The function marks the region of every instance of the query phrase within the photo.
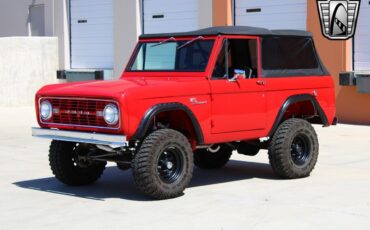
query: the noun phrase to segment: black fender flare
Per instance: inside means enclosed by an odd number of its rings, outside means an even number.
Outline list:
[[[193,126],[198,144],[203,144],[204,142],[203,134],[198,121],[195,116],[193,112],[185,105],[181,103],[175,102],[171,103],[169,103],[157,104],[148,109],[145,113],[135,133],[132,138],[132,140],[142,140],[145,136],[150,127],[150,123],[154,116],[162,112],[164,112],[178,110],[184,111],[187,114],[191,121]]]
[[[279,111],[278,115],[270,131],[268,136],[272,136],[275,132],[280,124],[286,111],[290,105],[298,102],[309,101],[310,101],[316,110],[321,119],[324,126],[328,126],[330,125],[328,121],[327,117],[325,113],[318,102],[317,101],[315,97],[309,94],[298,94],[300,95],[295,95],[288,97],[281,107]]]

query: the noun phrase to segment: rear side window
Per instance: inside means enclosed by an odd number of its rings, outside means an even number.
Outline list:
[[[319,75],[326,75],[327,73],[317,56],[313,42],[311,38],[303,37],[266,37],[262,39],[262,67],[264,76],[296,76]]]

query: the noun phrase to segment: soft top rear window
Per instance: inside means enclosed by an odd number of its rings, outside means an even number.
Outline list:
[[[296,76],[319,75],[327,75],[327,72],[320,61],[317,54],[311,37],[266,37],[262,39],[262,62],[263,76],[267,77],[271,76]]]

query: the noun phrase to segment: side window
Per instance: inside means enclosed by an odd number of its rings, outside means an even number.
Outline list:
[[[318,62],[316,58],[315,50],[311,38],[281,38],[277,37],[275,38],[265,38],[263,41],[263,55],[262,53],[263,61],[263,69],[269,70],[280,69],[286,69],[290,70],[301,69],[314,69],[318,68]]]
[[[245,78],[257,78],[258,74],[257,72],[258,66],[257,39],[227,39],[224,43],[222,49],[221,49],[217,59],[213,73],[213,79],[228,78],[226,77],[232,78],[235,72],[245,74]]]
[[[226,40],[224,40],[223,45],[218,55],[215,66],[213,71],[212,78],[214,79],[218,79],[227,78],[227,67],[225,66],[229,65],[225,62],[227,62],[226,57],[228,56],[226,53],[226,51],[228,47],[228,41]]]
[[[262,39],[262,76],[266,77],[309,76],[315,75],[316,76],[324,76],[328,74],[326,70],[322,65],[317,55],[312,38],[308,37],[267,37]]]

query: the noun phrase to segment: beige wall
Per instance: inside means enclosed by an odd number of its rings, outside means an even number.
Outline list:
[[[0,38],[0,78],[2,82],[0,86],[0,106],[29,106],[34,104],[34,96],[36,91],[45,84],[56,83],[56,71],[58,67],[58,55],[57,38],[45,37],[6,37],[4,38]]]
[[[59,69],[69,69],[70,67],[70,58],[69,27],[69,17],[68,13],[69,13],[67,9],[69,9],[69,1],[67,0],[56,0],[54,4],[54,19],[53,23],[54,31],[53,37],[54,36],[58,38],[59,60]]]
[[[58,37],[59,61],[59,69],[68,69],[70,61],[69,52],[69,39],[68,16],[68,0],[0,0],[0,37],[19,36],[30,36],[29,25],[29,7],[32,5],[44,4],[45,8],[45,35],[49,37],[53,36]]]
[[[115,78],[119,78],[127,63],[135,46],[138,37],[141,33],[141,20],[140,1],[136,0],[132,1],[113,0],[113,32],[114,42],[113,40],[114,48],[114,71],[113,75]]]
[[[53,22],[54,0],[13,0],[9,1],[5,0],[0,0],[0,37],[15,36],[29,36],[29,7],[32,5],[44,4],[45,8],[45,30],[46,36],[53,36]],[[58,0],[56,1],[62,1]]]
[[[199,28],[204,28],[211,27],[213,23],[213,17],[212,19],[213,11],[212,7],[213,5],[213,0],[198,0],[199,10]]]

